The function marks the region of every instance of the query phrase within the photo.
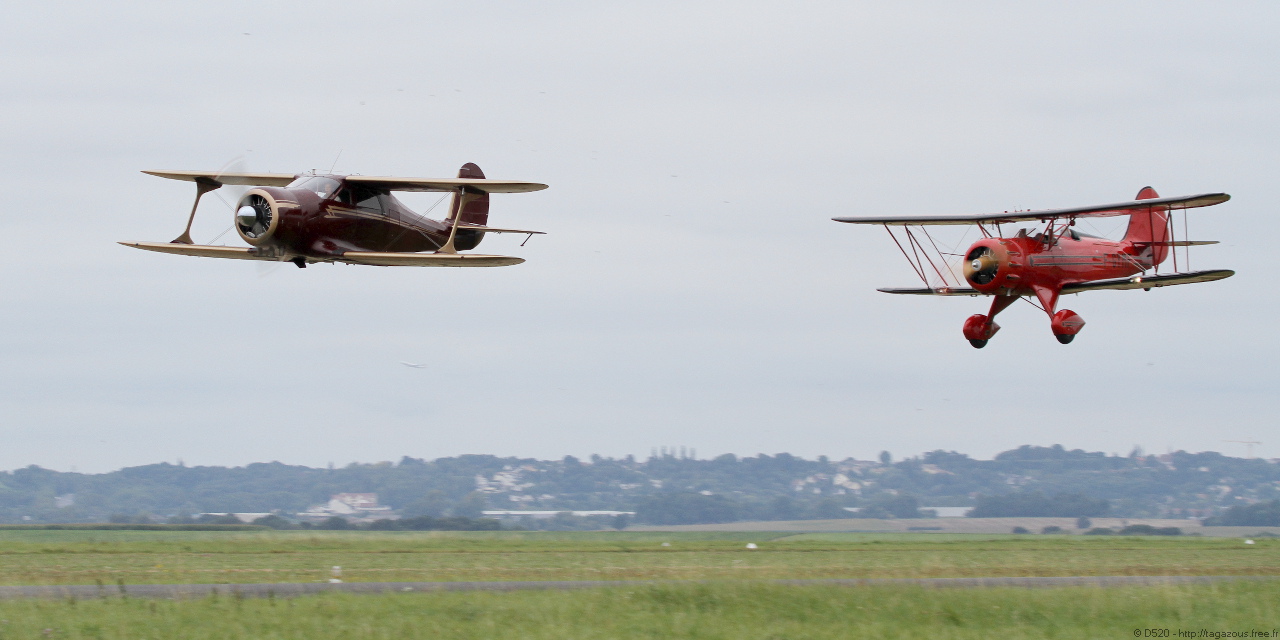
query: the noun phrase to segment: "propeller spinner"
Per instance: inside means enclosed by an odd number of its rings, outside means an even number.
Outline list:
[[[994,252],[989,247],[981,246],[970,252],[963,267],[964,277],[973,284],[984,285],[994,281],[999,267],[999,262]]]
[[[242,200],[240,205],[236,212],[236,223],[241,233],[248,238],[256,239],[261,237],[270,230],[272,221],[272,207],[265,197],[256,193],[251,193]]]

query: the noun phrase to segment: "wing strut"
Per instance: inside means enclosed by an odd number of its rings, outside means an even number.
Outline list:
[[[457,254],[455,243],[456,234],[461,223],[460,218],[461,213],[464,209],[467,196],[467,188],[464,186],[457,189],[452,214],[453,221],[448,239],[445,245],[439,248],[435,253],[452,254]]]
[[[197,192],[189,218],[183,233],[172,241],[171,244],[185,244],[192,245],[194,243],[190,235],[190,231],[199,202],[202,196],[206,193],[217,189],[221,187],[222,183],[206,177],[196,177],[194,180]]]
[[[903,227],[914,246],[918,248],[917,258],[923,255],[922,268],[923,266],[923,261],[927,261],[934,272],[938,275],[944,286],[950,286],[949,281],[945,278],[929,256],[928,250],[923,245],[915,236],[911,231],[909,227]],[[912,252],[917,252],[914,247]],[[929,284],[926,281],[926,286]]]
[[[922,280],[926,287],[930,287],[922,270],[905,250],[888,225],[883,225],[884,227],[909,263],[917,274]]]

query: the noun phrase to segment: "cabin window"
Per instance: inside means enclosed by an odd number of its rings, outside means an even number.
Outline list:
[[[339,182],[330,178],[315,176],[302,176],[291,183],[288,188],[295,189],[305,189],[313,192],[324,201],[332,197],[339,186]]]
[[[349,186],[338,193],[337,200],[345,205],[353,206],[368,212],[385,212],[385,204],[386,194],[367,187],[357,186]]]

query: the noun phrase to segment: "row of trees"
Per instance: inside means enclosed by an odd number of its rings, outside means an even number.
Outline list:
[[[976,501],[976,505],[967,515],[971,517],[983,518],[994,517],[1070,517],[1081,518],[1108,516],[1111,507],[1107,500],[1090,498],[1079,493],[1067,494],[1060,494],[1050,497],[1038,492],[1027,492],[995,496],[979,496]]]
[[[691,518],[780,519],[852,517],[849,507],[864,517],[912,517],[920,506],[977,506],[977,514],[1095,513],[1105,501],[1110,514],[1131,517],[1206,515],[1230,507],[1280,499],[1280,465],[1207,453],[1180,452],[1158,458],[1138,453],[1122,456],[1053,447],[1024,446],[981,461],[956,452],[936,451],[896,462],[886,451],[878,461],[804,459],[787,453],[746,457],[724,455],[708,460],[663,451],[645,460],[593,456],[586,461],[569,455],[560,460],[466,456],[428,460],[405,457],[397,463],[353,464],[338,468],[313,468],[272,462],[236,467],[193,467],[163,463],[98,474],[65,473],[34,467],[0,473],[0,522],[101,522],[114,513],[155,520],[207,512],[299,512],[342,492],[371,492],[406,517],[477,517],[485,509],[581,510],[635,510],[651,521]],[[1062,495],[1078,497],[1068,509]]]
[[[1236,526],[1280,526],[1280,499],[1251,505],[1242,505],[1232,506],[1219,516],[1206,520],[1205,525]]]

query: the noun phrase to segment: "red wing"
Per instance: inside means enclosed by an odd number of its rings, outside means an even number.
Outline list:
[[[943,287],[941,288],[879,288],[878,291],[886,293],[909,295],[927,295],[950,296],[972,296],[985,295],[971,288],[953,288]]]
[[[858,224],[895,225],[957,225],[1018,222],[1091,216],[1112,216],[1125,215],[1155,206],[1165,209],[1186,209],[1216,205],[1229,200],[1230,196],[1224,193],[1206,193],[1186,196],[1155,198],[1092,206],[1058,209],[1000,213],[996,214],[919,216],[913,217],[836,217],[834,221]]]
[[[1098,281],[1068,285],[1063,287],[1061,294],[1077,293],[1085,291],[1109,289],[1113,290],[1146,289],[1166,286],[1214,281],[1230,277],[1236,272],[1230,270],[1207,270],[1177,274],[1154,276],[1135,276],[1131,278]]]

